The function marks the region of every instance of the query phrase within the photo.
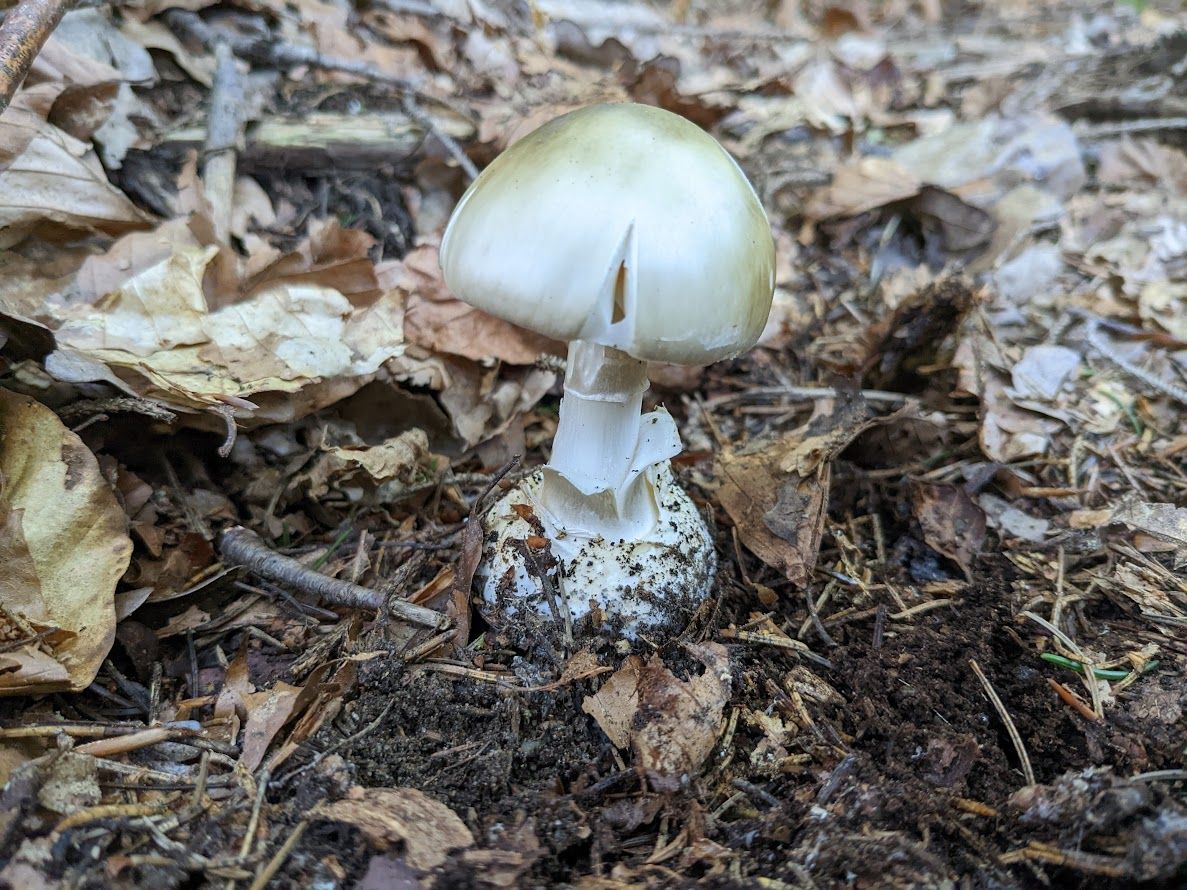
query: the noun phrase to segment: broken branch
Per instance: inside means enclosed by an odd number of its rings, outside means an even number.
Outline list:
[[[379,611],[384,607],[385,597],[378,591],[328,576],[307,568],[295,560],[272,551],[255,532],[238,525],[223,532],[220,541],[220,551],[224,562],[244,566],[259,575],[273,581],[286,584],[336,604],[354,608],[363,608]],[[449,625],[448,617],[433,610],[393,597],[387,603],[387,608],[395,615],[410,622],[440,630],[446,629]]]
[[[6,12],[0,27],[0,115],[7,108],[13,96],[23,81],[34,60],[65,13],[73,5],[72,0],[25,0]]]

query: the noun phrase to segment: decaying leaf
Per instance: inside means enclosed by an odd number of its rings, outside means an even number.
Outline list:
[[[820,190],[807,207],[808,216],[816,219],[853,216],[913,197],[919,193],[921,182],[904,167],[890,159],[869,157],[862,158],[838,168],[830,185]]]
[[[886,420],[874,418],[863,399],[847,395],[840,398],[829,414],[817,412],[807,424],[775,439],[762,439],[738,451],[728,450],[719,455],[715,473],[720,482],[718,498],[736,526],[743,544],[764,562],[784,573],[789,580],[800,584],[811,575],[820,546],[831,475],[829,462],[866,428]]]
[[[67,430],[51,410],[29,398],[0,389],[0,583],[0,624],[7,642],[30,638],[28,644],[0,653],[0,694],[27,694],[84,689],[92,682],[115,637],[115,586],[128,565],[132,549],[125,516],[93,456],[76,434]]]
[[[608,679],[599,692],[585,699],[582,706],[584,711],[592,716],[614,744],[621,748],[631,747],[655,787],[673,791],[685,777],[696,775],[712,750],[723,727],[722,715],[730,694],[731,678],[728,654],[724,646],[715,642],[686,647],[706,668],[701,674],[682,680],[673,674],[657,654],[645,662],[637,656],[632,656]]]
[[[961,568],[967,579],[972,580],[972,565],[984,542],[987,526],[985,513],[961,487],[953,485],[921,484],[914,486],[912,502],[915,515],[919,522],[926,542],[931,548],[956,562]]]
[[[448,463],[429,452],[427,435],[420,429],[412,429],[372,446],[325,446],[310,468],[299,478],[308,485],[309,495],[321,498],[332,489],[344,493],[354,502],[370,496],[384,502],[392,501],[411,488],[434,482]]]
[[[167,259],[150,267],[95,304],[75,307],[66,314],[56,334],[60,349],[47,359],[47,368],[62,381],[111,380],[113,370],[136,393],[186,410],[235,404],[249,421],[254,412],[246,397],[265,392],[293,393],[310,386],[345,379],[356,390],[388,359],[403,352],[402,297],[389,290],[367,305],[355,307],[339,290],[287,280],[258,289],[250,298],[209,311],[202,280],[217,251],[214,247],[179,246]]]
[[[48,221],[72,228],[116,234],[146,226],[151,220],[121,192],[109,183],[104,170],[86,144],[46,122],[26,119],[15,126],[7,116],[0,120],[0,146],[10,142],[14,137],[2,134],[6,127],[21,126],[20,141],[25,141],[30,125],[36,132],[0,174],[0,238],[13,244],[33,227]]]
[[[1143,532],[1181,548],[1187,548],[1187,509],[1167,503],[1153,503],[1135,500],[1125,503],[1113,512],[1112,521],[1122,523],[1134,530]]]
[[[452,851],[472,847],[475,841],[465,823],[448,807],[418,790],[411,788],[367,788],[355,787],[346,799],[321,804],[311,812],[315,818],[354,825],[378,850],[386,850],[402,842],[405,861],[417,870],[428,870],[443,865]]]

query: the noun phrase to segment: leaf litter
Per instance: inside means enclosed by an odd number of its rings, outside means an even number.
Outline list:
[[[1187,589],[1183,583],[1187,280],[1187,170],[1180,102],[1183,13],[1165,4],[1044,3],[976,11],[937,4],[677,4],[231,3],[188,0],[68,13],[0,119],[0,601],[5,625],[0,647],[0,881],[19,886],[170,886],[222,881],[254,886],[730,886],[1171,886],[1185,876],[1184,680]],[[687,447],[676,466],[715,525],[721,567],[715,599],[678,640],[633,652],[602,644],[538,663],[472,614],[467,594],[480,541],[468,533],[489,489],[544,461],[555,427],[561,347],[459,304],[442,285],[435,257],[446,219],[473,172],[544,120],[593,101],[657,103],[707,128],[737,156],[768,208],[779,250],[775,311],[757,350],[705,369],[654,368],[651,398],[674,411]],[[227,88],[214,62],[218,43],[230,45],[245,98],[231,190],[207,189],[211,95]],[[219,535],[242,524],[283,567],[233,565]]]

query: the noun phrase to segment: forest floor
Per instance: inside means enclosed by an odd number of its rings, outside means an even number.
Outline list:
[[[568,0],[508,4],[475,0],[145,0],[69,12],[0,119],[0,737],[0,884],[11,887],[766,887],[1183,887],[1187,877],[1187,156],[1187,16],[1174,3],[678,0],[669,6]],[[530,658],[476,612],[470,591],[481,538],[470,533],[499,489],[548,460],[565,347],[475,311],[451,297],[437,269],[441,232],[468,180],[517,138],[560,113],[602,100],[654,103],[702,125],[737,157],[767,207],[779,252],[774,310],[758,347],[734,361],[703,367],[654,366],[648,399],[676,416],[686,449],[673,465],[713,529],[720,564],[713,597],[675,640],[642,640],[632,654],[602,638]]]

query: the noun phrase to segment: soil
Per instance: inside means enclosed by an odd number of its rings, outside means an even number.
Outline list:
[[[797,741],[807,757],[801,769],[774,775],[749,761],[761,735],[742,727],[710,759],[726,766],[670,795],[650,794],[640,773],[619,768],[613,748],[580,704],[600,683],[588,680],[553,692],[510,693],[488,683],[407,668],[388,660],[374,661],[361,673],[359,695],[312,746],[326,748],[379,719],[377,728],[338,752],[352,781],[367,787],[417,787],[461,814],[480,844],[517,852],[528,865],[515,886],[567,885],[593,873],[613,874],[616,864],[654,886],[757,886],[760,877],[794,886],[1037,887],[1179,887],[1185,876],[1170,870],[1145,883],[1058,867],[995,864],[996,852],[1039,840],[1057,842],[1100,830],[1091,816],[1112,776],[1180,767],[1183,731],[1142,712],[1140,702],[1179,688],[1174,678],[1155,676],[1106,723],[1087,723],[1050,694],[1011,616],[1009,570],[1000,557],[983,560],[960,605],[919,618],[908,631],[876,638],[875,618],[834,631],[835,646],[822,649],[831,668],[771,649],[729,646],[736,677],[731,706],[759,711],[771,708],[769,682],[808,670],[833,688],[840,698],[808,707],[816,726]],[[1025,783],[1011,738],[968,665],[975,659],[1009,709],[1041,786],[1081,772],[1099,777],[1059,823],[1021,826],[1011,798]],[[678,831],[695,823],[705,840],[720,845],[721,862],[680,870],[641,864]],[[1151,786],[1140,803],[1109,828],[1131,832],[1168,802]],[[329,834],[322,840],[351,871],[364,871],[372,852]],[[483,868],[447,865],[437,886],[487,887]],[[309,873],[296,858],[285,870],[296,887]],[[721,811],[738,787],[757,789]]]

